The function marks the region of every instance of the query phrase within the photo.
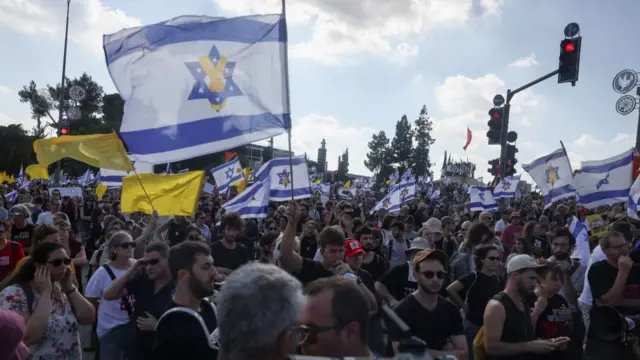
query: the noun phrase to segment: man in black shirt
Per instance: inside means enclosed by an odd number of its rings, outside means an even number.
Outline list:
[[[417,337],[426,342],[429,353],[433,356],[439,356],[452,355],[458,357],[463,357],[467,355],[467,346],[463,331],[462,319],[458,308],[452,303],[439,295],[447,275],[445,270],[448,263],[448,256],[442,250],[424,250],[415,255],[411,262],[411,267],[418,284],[418,289],[398,303],[394,309],[398,316],[410,327],[412,335]],[[388,336],[393,343],[394,352],[398,354],[401,335],[393,329]]]
[[[244,227],[244,222],[238,214],[233,212],[223,214],[220,227],[223,233],[223,239],[216,242],[211,245],[211,252],[216,269],[220,274],[227,275],[242,265],[247,263],[249,259],[246,248],[241,244],[236,241],[240,232]]]
[[[169,266],[172,276],[176,283],[175,293],[167,311],[159,319],[155,330],[154,347],[152,356],[153,360],[173,360],[177,359],[202,360],[217,359],[217,345],[209,339],[217,327],[217,318],[215,306],[206,298],[214,294],[214,283],[217,272],[214,266],[209,247],[201,242],[187,241],[171,248],[169,258]]]
[[[411,269],[409,262],[403,264],[390,269],[374,284],[378,295],[388,302],[392,306],[396,305],[397,303],[418,288],[418,284]],[[410,248],[406,251],[409,261],[412,261],[413,257],[418,253],[429,248],[429,244],[425,238],[416,238],[412,243]]]
[[[135,302],[134,312],[137,324],[135,341],[136,349],[136,360],[142,360],[151,359],[154,341],[154,331],[157,321],[170,304],[176,286],[172,279],[168,264],[169,246],[161,241],[154,241],[145,248],[144,258],[138,261],[132,268],[116,279],[108,286],[103,295],[106,300],[116,300],[134,294]]]

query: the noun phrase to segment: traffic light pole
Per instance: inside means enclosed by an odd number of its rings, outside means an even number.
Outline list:
[[[514,90],[507,90],[506,99],[503,112],[503,118],[501,132],[501,137],[500,174],[504,179],[506,172],[506,156],[507,148],[506,135],[508,132],[510,112],[510,103],[513,97],[517,94],[541,82],[559,74],[559,68]]]
[[[69,22],[70,4],[71,0],[67,0],[66,18],[65,33],[64,43],[63,58],[62,68],[61,85],[61,90],[59,102],[59,118],[57,126],[58,130],[63,126],[64,99],[65,95],[66,66],[68,40]],[[61,180],[62,160],[56,161],[56,173],[54,179],[55,183],[59,184]]]

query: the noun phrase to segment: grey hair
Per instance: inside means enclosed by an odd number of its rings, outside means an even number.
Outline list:
[[[600,245],[602,249],[609,248],[610,246],[610,242],[612,238],[620,238],[624,240],[625,239],[622,233],[621,233],[617,231],[608,231],[607,233],[602,236],[599,240],[599,245]]]
[[[278,339],[285,333],[294,329],[299,323],[299,317],[305,302],[301,283],[284,270],[273,265],[254,262],[243,266],[235,270],[227,277],[216,299],[217,306],[220,355],[226,360],[244,360],[262,358],[277,351]]]

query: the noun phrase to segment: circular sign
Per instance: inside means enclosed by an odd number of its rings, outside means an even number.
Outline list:
[[[81,101],[86,97],[86,93],[85,89],[81,87],[76,85],[77,86],[72,86],[69,90],[69,95],[73,101]]]
[[[67,114],[67,115],[70,120],[76,120],[80,118],[81,116],[81,111],[76,107],[72,107],[68,109]]]
[[[619,114],[623,115],[627,115],[634,111],[636,107],[636,100],[634,96],[629,95],[625,95],[621,97],[620,97],[616,103],[616,110]]]
[[[494,96],[493,101],[494,106],[498,107],[503,105],[505,101],[504,97],[500,94],[498,94]]]
[[[564,30],[564,34],[567,38],[571,38],[576,36],[579,34],[580,30],[580,28],[578,24],[574,22],[567,25]]]
[[[621,94],[625,94],[635,88],[638,82],[638,76],[635,70],[626,69],[619,72],[614,78],[612,84],[613,90]]]

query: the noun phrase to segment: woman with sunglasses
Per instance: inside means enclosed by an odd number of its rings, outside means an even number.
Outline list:
[[[76,270],[75,273],[77,284],[82,293],[82,267],[88,263],[85,251],[83,244],[75,238],[75,236],[71,229],[71,224],[63,219],[56,219],[54,225],[60,231],[60,239],[72,261]]]
[[[93,323],[95,316],[95,308],[77,289],[73,282],[73,275],[69,267],[71,261],[63,245],[59,243],[45,241],[34,247],[30,258],[21,269],[10,276],[4,288],[0,292],[0,308],[16,312],[22,316],[25,322],[24,344],[29,347],[32,359],[73,359],[81,359],[82,354],[80,345],[79,326]]]
[[[134,358],[135,354],[134,342],[135,338],[135,322],[131,321],[135,300],[133,296],[127,296],[117,300],[109,301],[104,298],[104,293],[113,280],[122,275],[137,262],[133,259],[135,244],[130,234],[124,231],[117,231],[108,241],[104,250],[110,261],[98,268],[92,276],[87,285],[85,294],[92,303],[99,304],[98,309],[97,333],[99,341],[99,352],[101,360],[118,360],[124,358]]]

